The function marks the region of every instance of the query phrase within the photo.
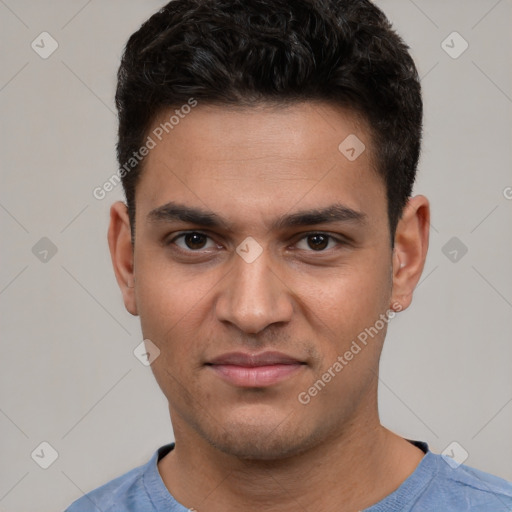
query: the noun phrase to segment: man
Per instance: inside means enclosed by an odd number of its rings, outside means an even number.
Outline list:
[[[424,196],[411,196],[420,149],[423,104],[416,69],[406,47],[379,9],[365,0],[174,0],[148,20],[128,41],[119,71],[116,101],[119,112],[118,160],[127,202],[112,205],[108,240],[115,272],[128,312],[139,317],[153,374],[168,400],[175,441],[158,449],[150,461],[78,499],[67,511],[278,511],[511,511],[512,485],[501,479],[431,453],[426,443],[404,439],[380,425],[377,402],[378,364],[389,320],[408,306],[423,269],[428,246],[429,204]]]

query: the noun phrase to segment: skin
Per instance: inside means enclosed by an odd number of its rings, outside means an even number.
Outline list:
[[[132,248],[127,208],[121,201],[112,206],[108,239],[115,272],[128,312],[140,316],[143,335],[161,350],[151,366],[158,384],[167,398],[177,447],[158,463],[158,470],[171,494],[183,505],[201,511],[306,511],[363,510],[392,492],[413,472],[424,453],[380,424],[377,403],[378,365],[387,327],[382,328],[306,406],[296,398],[311,387],[349,348],[353,340],[389,309],[406,310],[423,269],[428,246],[429,202],[423,195],[410,198],[396,231],[394,249],[390,242],[385,184],[374,168],[370,131],[363,121],[347,111],[327,103],[307,102],[284,107],[230,108],[198,104],[148,155],[136,191],[135,244]],[[205,363],[218,355],[235,351],[258,353],[268,350],[279,351],[305,362],[295,374],[272,386],[242,388],[221,380]],[[303,210],[323,208],[337,202],[364,215],[362,221],[350,220],[274,229],[271,225],[276,218]],[[150,212],[170,202],[212,211],[225,221],[226,226],[210,228],[182,221],[151,220]],[[356,134],[367,148],[355,161],[349,161],[337,148],[349,134]],[[259,257],[249,264],[235,250],[250,235],[263,249]],[[185,230],[206,234],[192,239],[175,238]],[[166,120],[170,112],[163,112],[154,125]],[[311,238],[316,233],[330,234],[333,238]]]

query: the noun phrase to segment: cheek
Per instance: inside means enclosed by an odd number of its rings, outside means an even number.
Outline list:
[[[181,401],[188,402],[192,400],[187,390],[192,387],[195,376],[191,371],[190,362],[199,360],[202,341],[205,334],[201,329],[201,311],[207,299],[208,287],[203,285],[200,278],[184,278],[180,273],[161,266],[159,272],[155,270],[155,260],[151,260],[151,268],[139,265],[136,288],[138,307],[143,337],[152,341],[159,348],[160,353],[151,366],[155,379],[166,397],[181,396]]]
[[[321,367],[335,361],[338,354],[343,354],[358,335],[375,324],[383,313],[388,309],[391,289],[387,263],[374,261],[370,264],[357,264],[341,267],[321,277],[302,276],[296,280],[295,287],[303,305],[303,314],[317,336],[318,347],[322,355]]]
[[[349,265],[336,269],[328,274],[323,275],[320,279],[306,276],[299,277],[296,282],[297,289],[301,289],[300,294],[311,308],[323,317],[327,317],[340,323],[355,324],[366,321],[370,317],[375,314],[379,315],[383,307],[387,308],[391,290],[391,281],[389,277],[388,266],[382,263],[373,262],[372,265]]]
[[[355,408],[374,380],[383,342],[388,323],[381,320],[388,308],[390,293],[390,285],[386,264],[374,262],[373,266],[367,265],[347,267],[339,269],[328,278],[309,282],[303,281],[305,308],[313,312],[308,319],[315,335],[315,343],[319,357],[312,369],[313,373],[307,384],[303,387],[301,396],[311,400],[312,407],[308,410],[312,416],[324,416],[327,423],[325,408],[329,406],[330,414],[335,416],[342,411],[348,412]],[[336,411],[332,408],[333,402],[339,405]],[[324,386],[320,381],[328,383]]]
[[[190,357],[199,347],[201,338],[204,337],[205,310],[220,276],[216,271],[198,270],[193,272],[170,262],[165,255],[146,252],[137,259],[135,292],[143,335],[151,340],[175,361],[183,357]]]
[[[156,273],[152,274],[145,273],[140,272],[137,277],[136,288],[136,296],[141,325],[144,336],[151,339],[161,345],[167,336],[165,334],[171,335],[173,328],[179,324],[179,320],[185,316],[189,308],[188,305],[191,302],[187,299],[186,294],[176,282],[169,282],[163,276]],[[184,300],[177,300],[180,296]]]

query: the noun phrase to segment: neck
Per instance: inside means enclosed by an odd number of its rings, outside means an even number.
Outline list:
[[[176,444],[175,448],[159,462],[158,467],[165,485],[177,501],[198,511],[221,512],[264,510],[279,512],[290,512],[301,508],[310,511],[341,509],[345,511],[361,510],[379,501],[392,492],[412,473],[424,455],[421,450],[380,425],[377,417],[376,421],[367,421],[362,424],[356,422],[342,433],[303,453],[281,460],[266,461],[242,460],[219,451],[190,429],[182,429],[173,422]]]

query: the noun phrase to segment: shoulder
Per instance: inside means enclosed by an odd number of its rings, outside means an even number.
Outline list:
[[[443,455],[436,454],[429,450],[426,443],[416,441],[412,442],[424,451],[425,455],[413,473],[392,493],[375,505],[365,510],[367,512],[388,512],[397,510],[411,512],[429,512],[441,510],[445,512],[512,512],[512,483],[496,476],[463,464],[456,463],[454,459]]]
[[[96,512],[100,510],[104,512],[110,512],[111,508],[115,505],[119,506],[127,496],[135,496],[139,494],[143,491],[141,477],[144,471],[144,465],[131,470],[126,473],[91,491],[75,501],[67,508],[65,512]]]
[[[429,452],[428,456],[432,459],[432,464],[434,471],[434,476],[417,503],[418,507],[413,507],[414,511],[428,510],[433,508],[422,508],[422,504],[428,507],[443,505],[443,510],[482,512],[495,511],[512,511],[512,483],[496,476],[463,464],[458,465],[449,457]]]
[[[118,512],[121,506],[125,511],[137,510],[149,500],[145,487],[144,476],[156,463],[158,455],[167,447],[162,447],[157,450],[148,462],[129,471],[119,476],[99,487],[89,492],[72,503],[64,512]]]

